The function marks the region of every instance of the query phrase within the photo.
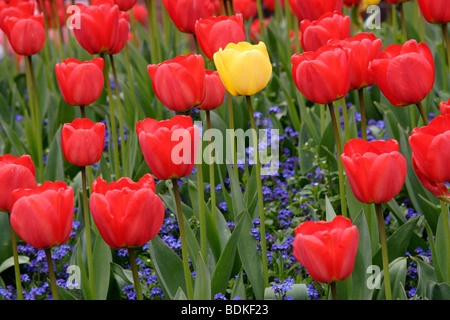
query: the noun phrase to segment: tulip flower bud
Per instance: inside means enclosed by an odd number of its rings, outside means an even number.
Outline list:
[[[154,176],[160,180],[165,180],[184,177],[190,174],[194,166],[198,150],[199,142],[199,133],[197,128],[193,125],[191,117],[187,116],[178,115],[168,120],[158,121],[150,118],[140,121],[136,124],[136,130],[144,158]]]
[[[345,16],[340,12],[327,12],[318,19],[314,21],[311,21],[307,19],[302,20],[300,24],[301,40],[302,47],[304,51],[315,51],[327,44],[329,40],[342,40],[351,37],[350,22],[350,16]]]
[[[435,75],[434,60],[430,48],[424,43],[418,43],[413,38],[402,45],[391,45],[387,47],[379,54],[378,58],[372,61],[369,66],[369,70],[374,78],[377,85],[392,105],[401,107],[419,103],[429,94],[433,87]]]
[[[377,204],[389,202],[393,198],[399,193],[405,181],[407,168],[406,160],[403,155],[399,152],[399,145],[397,141],[392,139],[387,141],[373,141],[369,142],[362,139],[353,139],[344,144],[344,151],[341,157],[344,168],[352,191],[358,201],[365,203],[373,203]]]
[[[162,225],[164,218],[164,205],[162,201],[155,192],[155,186],[153,178],[150,174],[145,174],[138,182],[134,182],[130,179],[125,177],[120,179],[116,182],[114,181],[109,184],[99,176],[93,183],[92,188],[93,192],[90,201],[90,208],[94,220],[102,237],[109,246],[113,248],[126,248],[142,246],[156,236]]]
[[[235,96],[250,96],[264,89],[268,83],[272,74],[272,67],[266,46],[263,42],[253,45],[248,42],[241,42],[237,44],[232,43],[228,44],[224,50],[221,49],[214,54],[214,62],[222,82],[229,93]]]
[[[12,226],[20,238],[27,243],[32,246],[39,249],[44,249],[65,243],[69,239],[72,228],[74,209],[74,193],[72,188],[67,186],[66,183],[60,181],[54,182],[48,181],[33,189],[16,189],[12,194],[13,205],[10,220]]]
[[[190,53],[185,56],[180,55],[171,60],[168,60],[156,65],[148,65],[147,70],[152,80],[152,86],[156,95],[162,103],[171,110],[176,111],[186,111],[198,105],[203,101],[205,93],[205,69],[203,56]]]
[[[295,238],[293,242],[294,256],[305,268],[311,277],[317,282],[326,283],[343,280],[349,277],[353,270],[357,251],[359,243],[359,233],[357,227],[352,225],[351,220],[342,216],[338,215],[331,222],[321,221],[316,222],[308,221],[301,223],[295,230]]]
[[[29,56],[40,52],[44,45],[46,39],[43,14],[20,18],[13,16],[9,16],[5,18],[3,22],[6,34],[11,45],[15,52],[19,55]]]
[[[80,166],[86,166],[91,165],[99,161],[103,152],[105,136],[105,125],[102,123],[95,123],[86,118],[81,119],[76,119],[71,123],[64,124],[61,134],[61,142],[64,155],[67,161],[72,164]]]
[[[101,94],[104,86],[103,68],[104,62],[102,58],[94,58],[93,60],[82,62],[73,58],[66,59],[62,62],[55,65],[55,70],[60,90],[65,101],[70,105],[86,106],[96,101]]]
[[[224,49],[228,43],[237,43],[245,41],[245,32],[242,14],[237,14],[230,17],[226,16],[211,17],[203,19],[199,19],[196,23],[195,28],[195,34],[201,49],[208,59],[213,60],[213,56],[220,48]]]

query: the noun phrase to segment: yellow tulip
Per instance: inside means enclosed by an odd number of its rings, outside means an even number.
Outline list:
[[[263,42],[253,45],[248,42],[241,42],[239,43],[229,43],[224,50],[220,49],[215,53],[213,58],[215,65],[223,84],[229,93],[235,96],[250,96],[262,90],[268,83],[272,74],[272,67],[266,46]]]

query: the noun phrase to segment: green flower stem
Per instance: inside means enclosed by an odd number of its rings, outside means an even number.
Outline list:
[[[206,228],[206,220],[204,194],[203,171],[201,163],[197,163],[196,166],[197,173],[198,195],[199,204],[200,232],[200,240],[202,257],[206,260],[207,247]]]
[[[106,87],[108,95],[109,103],[110,117],[112,136],[112,146],[109,147],[113,149],[114,168],[114,172],[117,179],[120,177],[120,168],[119,157],[117,135],[117,131],[115,115],[115,110],[112,92],[111,86],[109,80],[109,73],[107,63],[105,62],[103,70]],[[105,59],[103,52],[100,56]]]
[[[50,285],[53,298],[53,300],[59,300],[59,298],[56,285],[56,278],[52,260],[51,253],[51,248],[46,248],[45,251],[46,256],[48,265],[48,269],[50,278]]]
[[[258,204],[260,223],[261,252],[262,258],[263,274],[263,278],[265,287],[269,286],[268,285],[268,265],[267,254],[266,241],[265,222],[264,201],[263,199],[262,184],[260,167],[259,150],[258,146],[257,129],[254,116],[252,104],[250,96],[246,96],[247,105],[250,118],[251,122],[252,131],[255,162],[254,167],[256,171],[257,190],[258,196]]]
[[[223,4],[225,8],[224,7],[225,11],[225,15],[230,16],[232,15],[232,5],[231,1],[233,0],[223,0]]]
[[[348,120],[348,112],[345,98],[344,96],[341,100],[343,114],[344,126],[345,139],[346,141],[350,140],[350,134]]]
[[[366,114],[364,96],[364,90],[365,89],[361,88],[359,90],[358,88],[358,93],[360,109],[361,119],[361,123],[362,139],[367,140],[367,125]]]
[[[43,155],[42,134],[40,116],[40,110],[38,97],[37,92],[36,80],[33,67],[32,58],[31,56],[26,56],[26,69],[29,75],[31,82],[31,87],[29,91],[29,99],[33,101],[31,105],[33,109],[31,114],[34,115],[34,131],[36,135],[36,142],[38,154],[38,159],[37,163],[39,178],[40,182],[44,180],[44,172]]]
[[[444,227],[444,232],[446,247],[447,255],[446,253],[447,263],[447,280],[450,285],[450,228],[449,224],[448,211],[447,205],[444,201],[440,200],[441,208],[441,213],[443,221]]]
[[[210,174],[210,184],[211,204],[211,213],[215,223],[216,221],[216,204],[215,183],[215,178],[214,163],[212,153],[212,138],[210,130],[211,130],[211,126],[210,111],[206,109],[205,114],[206,112],[207,127],[209,134],[208,138],[210,151],[209,153],[210,157],[211,157],[209,166]]]
[[[234,125],[234,116],[232,100],[232,95],[227,90],[227,101],[228,107],[229,123],[229,127],[230,139],[231,145],[230,145],[233,158],[233,169],[235,174],[237,178],[239,178],[239,174],[237,164],[237,153],[235,147]]]
[[[405,15],[404,11],[404,7],[403,2],[400,2],[399,5],[401,17],[402,32],[403,38],[403,42],[406,42],[408,39],[406,23]]]
[[[136,97],[134,86],[133,78],[132,74],[131,67],[129,52],[129,44],[127,43],[124,48],[126,60],[127,73],[129,85],[132,97]]]
[[[347,210],[346,197],[345,186],[344,173],[342,161],[341,157],[342,151],[341,141],[340,135],[341,135],[335,115],[333,103],[329,103],[328,105],[331,117],[334,132],[335,140],[337,155],[337,159],[339,178],[339,185],[341,205],[341,209],[343,217],[347,217]]]
[[[188,299],[193,300],[193,289],[191,279],[191,275],[189,267],[188,255],[187,250],[187,243],[185,231],[184,218],[182,211],[181,202],[177,181],[177,179],[171,179],[172,183],[174,195],[175,200],[177,209],[177,217],[179,228],[180,236],[182,251],[182,256],[184,271],[185,278],[187,291],[187,295]]]
[[[424,125],[428,125],[429,122],[426,114],[424,110],[423,106],[421,102],[418,102],[416,105],[419,111],[421,116],[424,123]]]
[[[335,281],[331,281],[329,285],[331,290],[332,299],[334,300],[338,300],[337,289],[337,285]]]
[[[260,27],[261,38],[260,38],[262,42],[266,43],[265,39],[265,35],[264,24],[263,25],[264,18],[262,6],[261,0],[257,0],[257,13],[259,21]]]
[[[127,248],[128,253],[130,262],[130,264],[132,271],[133,278],[136,294],[136,299],[139,300],[143,300],[143,297],[141,287],[136,260],[136,255],[135,248]]]
[[[392,300],[391,286],[389,268],[389,262],[386,237],[384,221],[383,215],[382,208],[381,204],[375,204],[378,221],[379,232],[382,252],[382,259],[384,276],[384,280],[386,300]]]
[[[133,43],[137,48],[138,46],[138,42],[136,30],[136,20],[134,16],[134,11],[133,13],[132,7],[129,11],[130,19],[131,31],[132,33]],[[126,47],[128,44],[127,42]]]
[[[57,30],[59,43],[58,44],[58,50],[60,57],[61,61],[65,60],[64,59],[63,43],[62,30],[61,28],[58,14],[56,14],[55,20],[56,22],[56,28]],[[57,5],[56,0],[52,0],[54,10],[56,11],[54,12],[58,13],[58,9]]]
[[[93,265],[91,232],[90,217],[90,213],[88,203],[87,186],[86,171],[86,167],[82,165],[81,169],[82,183],[83,207],[84,221],[85,225],[86,243],[86,250],[88,266],[89,280],[92,294],[95,298],[95,291],[94,270]]]
[[[11,239],[14,263],[15,277],[17,293],[17,299],[19,300],[23,300],[22,286],[21,282],[20,273],[20,268],[18,256],[17,244],[16,233],[11,224],[10,225]],[[10,213],[8,212],[9,217],[10,217]]]
[[[111,63],[112,70],[115,84],[115,90],[117,101],[117,108],[119,121],[119,125],[121,145],[121,153],[120,151],[123,170],[124,172],[128,172],[127,171],[126,165],[127,167],[126,158],[126,144],[124,132],[124,127],[123,112],[121,99],[120,95],[119,84],[113,55],[109,55]]]
[[[393,32],[394,43],[397,43],[397,15],[396,4],[391,4],[391,15],[392,21],[391,19]]]

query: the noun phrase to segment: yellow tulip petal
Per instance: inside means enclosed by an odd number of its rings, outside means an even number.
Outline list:
[[[270,79],[272,72],[272,66],[269,59],[264,54],[257,50],[252,50],[241,53],[237,56],[229,70],[229,79],[233,81],[233,85],[238,95],[252,95],[262,90],[266,86]]]
[[[237,94],[233,84],[233,82],[230,78],[229,73],[229,69],[239,52],[235,50],[223,50],[221,49],[215,53],[213,57],[215,65],[224,86],[229,93],[236,96]]]

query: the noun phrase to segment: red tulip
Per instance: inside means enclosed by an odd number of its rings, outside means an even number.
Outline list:
[[[318,19],[314,21],[311,21],[307,19],[302,20],[300,24],[301,40],[302,47],[304,51],[315,51],[329,42],[329,40],[336,39],[342,40],[351,37],[350,22],[350,16],[345,16],[340,12],[334,12],[327,12]]]
[[[234,0],[232,1],[233,9],[234,13],[241,13],[243,17],[244,20],[250,20],[254,18],[257,14],[257,4],[256,0]]]
[[[217,71],[205,70],[205,97],[203,101],[197,108],[203,110],[211,110],[219,107],[222,105],[226,92],[226,90],[221,80]]]
[[[17,189],[12,193],[13,205],[10,218],[12,226],[22,240],[34,247],[40,249],[48,248],[65,243],[69,239],[71,232],[73,220],[74,204],[74,193],[72,188],[67,186],[63,181],[52,182],[48,181],[33,189]]]
[[[431,51],[425,43],[417,43],[415,39],[407,41],[404,45],[391,45],[379,54],[378,58],[372,61],[369,66],[369,70],[374,78],[377,85],[392,105],[401,107],[421,102],[429,93],[433,89],[435,75],[434,62]]]
[[[46,37],[44,22],[44,18],[42,14],[38,15],[34,15],[20,18],[15,16],[7,16],[3,21],[5,32],[11,45],[15,52],[19,55],[29,56],[40,52],[44,45]]]
[[[450,145],[450,115],[444,113],[445,115],[435,117],[428,125],[420,128],[414,128],[409,139],[409,143],[412,150],[412,161],[413,167],[417,176],[424,187],[441,200],[450,202],[450,193],[445,183],[450,182],[450,169],[448,165],[450,158],[450,153],[448,152]]]
[[[203,56],[190,53],[185,56],[183,55],[178,56],[171,60],[166,61],[156,65],[149,65],[147,69],[152,81],[153,90],[161,102],[168,108],[175,111],[186,111],[198,105],[203,101],[205,93],[205,69]]]
[[[350,85],[351,67],[352,62],[349,50],[336,46],[327,45],[316,51],[312,51],[301,54],[297,53],[292,56],[292,74],[295,83],[300,92],[309,100],[316,103],[326,104],[342,98],[348,93]]]
[[[450,116],[448,115],[435,117],[427,126],[419,128],[414,128],[409,139],[409,141],[412,151],[413,157],[418,168],[429,180],[441,183],[446,182],[450,182],[450,168],[449,164],[450,158]]]
[[[15,189],[24,188],[33,188],[38,187],[35,178],[35,168],[31,158],[29,155],[25,155],[18,157],[7,154],[0,157],[0,210],[10,212],[12,207],[12,201],[11,194]]]
[[[230,17],[226,16],[211,17],[203,19],[199,19],[195,25],[195,32],[200,48],[209,60],[213,60],[213,56],[215,52],[219,51],[220,48],[225,49],[226,45],[231,42],[234,43],[245,41],[246,37],[242,14],[237,14]]]
[[[177,115],[169,120],[158,121],[150,118],[140,121],[136,125],[136,131],[139,138],[140,145],[146,162],[154,176],[160,180],[165,180],[184,177],[190,174],[193,168],[198,151],[199,135],[198,129],[193,125],[191,117],[187,116]]]
[[[181,31],[187,33],[195,34],[195,24],[198,19],[204,19],[213,16],[215,12],[215,4],[213,0],[163,0],[163,3],[170,17],[174,23],[177,28]]]
[[[425,175],[418,167],[416,163],[416,159],[413,155],[412,160],[412,162],[413,168],[418,178],[421,183],[428,191],[439,199],[443,201],[448,202],[450,203],[450,193],[446,185],[443,183],[438,182],[431,180],[427,177]]]
[[[105,132],[105,125],[102,123],[95,123],[87,118],[80,119],[74,119],[72,123],[68,123],[64,124],[61,134],[61,139],[62,149],[66,160],[70,163],[79,166],[86,166],[94,164],[100,160],[104,146]]]
[[[392,139],[387,141],[373,141],[369,142],[362,139],[353,139],[344,144],[344,151],[341,157],[344,168],[352,191],[358,201],[365,203],[373,203],[378,204],[388,202],[400,192],[406,178],[407,164],[403,155],[398,152],[399,148],[398,142]]]
[[[328,1],[320,0],[297,0],[297,6],[299,11],[301,15],[304,19],[315,20],[319,19],[322,15],[328,12],[342,11],[343,4],[343,0],[326,0]]]
[[[93,60],[82,62],[73,58],[69,58],[55,65],[55,70],[60,90],[65,101],[70,105],[86,106],[96,101],[102,92],[104,84],[103,70],[104,64],[104,60],[101,58],[94,58]]]
[[[434,24],[445,24],[450,22],[450,8],[449,4],[447,0],[418,0],[419,7],[423,15],[428,22]]]
[[[0,30],[6,33],[6,29],[4,26],[4,21],[6,17],[14,16],[20,18],[32,16],[34,14],[35,6],[35,2],[26,0],[14,0],[9,2],[0,3]]]
[[[338,214],[331,222],[321,221],[316,222],[308,221],[301,223],[295,230],[295,238],[293,242],[293,252],[295,257],[305,268],[311,277],[317,282],[326,283],[343,280],[349,277],[353,270],[357,251],[359,243],[359,233],[357,227],[352,225],[351,220]]]
[[[155,186],[153,178],[150,174],[145,174],[138,182],[134,182],[130,179],[125,177],[120,179],[116,182],[114,181],[109,184],[100,177],[95,180],[92,185],[92,193],[90,201],[90,209],[94,220],[101,236],[110,247],[115,248],[129,248],[142,246],[156,236],[162,225],[165,213],[164,206],[162,201],[155,192]]]
[[[92,54],[114,54],[120,52],[125,45],[128,39],[129,26],[127,20],[121,13],[118,6],[111,0],[99,0],[88,6],[79,3],[77,4],[80,8],[80,12],[74,13],[73,17],[73,21],[80,20],[80,28],[74,28],[73,30],[78,43],[87,51]]]
[[[441,115],[443,116],[450,113],[450,98],[448,102],[441,102],[439,106],[440,112]]]
[[[127,11],[134,7],[134,6],[137,2],[137,0],[114,0],[115,4],[118,5],[119,9],[123,11]]]
[[[377,39],[375,35],[371,33],[359,33],[349,39],[341,40],[332,40],[328,43],[339,44],[342,46],[351,50],[352,60],[352,69],[350,90],[360,89],[374,84],[374,80],[368,69],[369,63],[373,60],[377,58],[382,49],[382,39]]]

